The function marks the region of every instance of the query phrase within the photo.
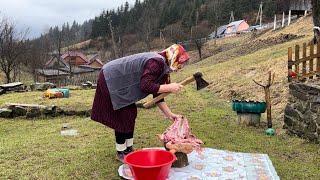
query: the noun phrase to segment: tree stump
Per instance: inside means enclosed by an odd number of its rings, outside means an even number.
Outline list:
[[[176,152],[175,155],[177,159],[177,160],[173,162],[172,167],[181,168],[189,165],[188,158],[187,154],[180,152]],[[166,147],[166,144],[164,144],[165,149],[168,151],[170,150]]]

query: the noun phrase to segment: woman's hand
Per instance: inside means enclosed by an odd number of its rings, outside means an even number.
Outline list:
[[[172,123],[178,118],[182,118],[182,115],[172,113],[168,116],[168,120],[172,122]]]
[[[170,83],[172,84],[167,84],[168,88],[169,88],[169,92],[174,93],[176,93],[182,90],[183,86],[183,85],[176,83]]]

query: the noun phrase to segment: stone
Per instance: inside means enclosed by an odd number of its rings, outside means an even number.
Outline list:
[[[310,85],[306,85],[305,83],[297,83],[296,85],[296,89],[299,89],[301,91],[309,91],[311,89]]]
[[[75,116],[73,115],[80,116],[85,116],[87,112],[88,111],[81,111],[69,110],[65,110],[64,113],[64,115],[71,116]]]
[[[314,95],[315,96],[319,94],[319,92],[318,91],[310,90],[308,92],[309,95]]]
[[[32,108],[28,109],[28,110],[26,114],[27,119],[28,118],[32,118],[41,116],[41,112],[40,108]]]
[[[293,126],[293,121],[294,121],[290,116],[284,115],[284,121],[287,126]]]
[[[311,141],[313,142],[318,141],[319,135],[318,137],[317,133],[306,133],[305,137]]]
[[[320,96],[316,96],[312,98],[312,103],[315,103],[320,104]]]
[[[295,119],[299,121],[301,120],[302,114],[298,111],[289,105],[287,105],[285,109],[285,115],[292,117],[294,119]]]
[[[304,113],[302,118],[303,122],[306,122],[304,123],[308,124],[314,121],[313,117],[313,113],[309,110],[308,111]]]
[[[295,90],[290,90],[290,94],[296,98],[300,99],[304,101],[307,101],[308,99],[308,95],[305,93]]]
[[[318,113],[316,115],[316,122],[320,127],[320,111],[318,111]]]
[[[57,106],[48,106],[46,107],[41,109],[41,113],[45,115],[48,115],[55,116],[57,111]]]
[[[12,116],[14,117],[25,116],[27,112],[27,109],[21,106],[13,106],[8,108],[12,109]]]
[[[316,113],[318,112],[320,108],[320,104],[315,103],[311,103],[310,108],[311,112]]]
[[[317,124],[314,122],[312,122],[309,124],[308,125],[305,129],[305,132],[309,133],[313,133],[316,132],[317,128]]]
[[[55,88],[56,86],[55,84],[48,82],[44,82],[46,83],[38,83],[32,84],[30,85],[30,89],[33,91],[42,91],[46,90],[50,88]]]
[[[61,135],[66,136],[75,136],[79,135],[78,130],[71,129],[69,130],[65,130],[60,132]]]
[[[5,108],[1,109],[0,110],[0,117],[3,118],[10,118],[12,113],[12,110]]]

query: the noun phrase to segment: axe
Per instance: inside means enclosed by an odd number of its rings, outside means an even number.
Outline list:
[[[179,84],[184,86],[194,81],[196,81],[197,90],[200,90],[208,86],[209,84],[209,83],[205,81],[202,77],[202,73],[198,72],[196,73],[179,83]],[[163,93],[148,102],[142,105],[146,108],[147,108],[154,104],[165,97],[171,93]]]

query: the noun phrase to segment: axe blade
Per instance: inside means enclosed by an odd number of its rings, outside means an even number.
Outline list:
[[[200,90],[208,86],[209,84],[209,83],[205,81],[202,77],[202,73],[198,72],[199,73],[194,74],[194,77],[196,82],[197,90]]]

